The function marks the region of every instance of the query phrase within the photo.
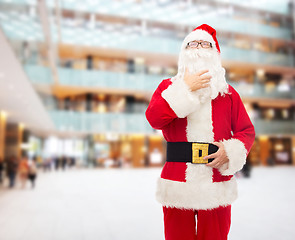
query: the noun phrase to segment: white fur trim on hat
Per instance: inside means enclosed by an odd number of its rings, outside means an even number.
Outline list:
[[[200,29],[196,29],[198,30],[193,31],[185,37],[185,38],[182,44],[181,48],[182,50],[186,48],[187,43],[192,42],[190,41],[200,40],[207,41],[211,43],[212,43],[212,47],[217,51],[216,44],[212,36],[206,31]]]
[[[244,144],[240,140],[232,138],[232,139],[227,140],[223,140],[222,143],[224,144],[224,148],[227,156],[229,160],[229,162],[223,165],[219,170],[220,171],[222,175],[232,175],[236,173],[237,171],[241,170],[245,163],[246,163],[247,151]]]

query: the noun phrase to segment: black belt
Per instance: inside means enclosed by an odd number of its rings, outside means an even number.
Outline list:
[[[209,155],[218,151],[219,147],[215,145],[210,143],[194,142],[167,142],[167,157],[166,161],[169,162],[181,162],[202,163],[207,163],[212,162],[215,158],[211,158],[204,161],[203,157]]]

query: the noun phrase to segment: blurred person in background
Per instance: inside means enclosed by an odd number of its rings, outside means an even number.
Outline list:
[[[244,177],[249,178],[251,174],[251,171],[252,167],[251,163],[249,159],[247,159],[246,162],[241,171]]]
[[[19,164],[17,158],[14,156],[10,156],[12,157],[9,157],[6,163],[6,170],[9,181],[9,188],[13,188],[15,184],[16,174],[17,176],[18,164]]]
[[[68,161],[66,156],[62,156],[61,159],[61,165],[63,170],[65,170],[67,165]]]
[[[19,169],[18,167],[20,181],[21,183],[21,188],[25,188],[26,183],[28,178],[29,169],[29,165],[27,156],[25,155],[24,155],[21,160],[19,164]]]
[[[163,206],[165,234],[165,240],[226,240],[230,229],[231,219],[231,205],[237,197],[237,186],[234,174],[242,168],[246,161],[246,157],[253,144],[255,136],[255,131],[239,95],[232,86],[228,85],[225,79],[225,69],[221,66],[220,50],[215,29],[207,25],[203,24],[192,31],[183,41],[178,63],[178,72],[176,76],[162,81],[154,93],[146,112],[147,119],[153,128],[161,130],[167,142],[167,158],[158,182],[157,193],[157,199]],[[197,219],[197,232],[196,229],[196,217]]]
[[[22,44],[22,57],[21,55],[22,62],[23,64],[28,63],[29,63],[31,55],[31,52],[29,44],[27,41],[24,41]]]
[[[60,157],[56,156],[54,156],[53,161],[54,165],[54,169],[57,171],[59,169],[60,165]]]
[[[31,183],[31,187],[34,188],[35,186],[35,182],[37,175],[37,170],[36,159],[33,159],[29,164],[28,175],[28,179],[29,179]]]
[[[47,157],[43,163],[43,168],[44,172],[49,171],[51,171],[52,160],[49,156],[48,159]]]
[[[3,161],[0,157],[0,184],[2,184],[3,180],[2,171],[3,173],[4,166]]]
[[[37,167],[41,166],[43,163],[43,159],[39,154],[36,158],[35,165],[36,163]]]
[[[71,167],[75,167],[76,163],[76,161],[75,157],[69,157],[69,162],[68,166],[71,168]]]
[[[268,155],[267,162],[268,166],[275,166],[275,160],[273,156],[273,154],[272,152],[269,156]],[[273,152],[273,150],[271,151]]]
[[[42,166],[44,163],[42,157],[39,155],[36,156],[35,154],[32,159],[35,163],[37,167]]]

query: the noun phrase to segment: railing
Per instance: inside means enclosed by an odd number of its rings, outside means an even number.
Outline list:
[[[229,84],[233,86],[238,92],[241,96],[248,97],[257,97],[266,98],[291,99],[295,99],[295,88],[288,85],[281,90],[279,89],[282,89],[278,86],[268,90],[265,85],[259,84],[258,83],[254,84],[249,84],[241,82],[240,83],[234,82],[229,82]]]
[[[254,120],[253,123],[255,129],[256,135],[259,134],[263,135],[264,134],[295,134],[295,120],[270,120],[256,119],[258,120]]]
[[[146,52],[161,54],[167,54],[178,55],[182,41],[183,40],[169,35],[156,37],[148,34],[144,36],[139,31],[131,31],[130,33],[122,31],[112,31],[101,28],[90,29],[85,27],[77,27],[61,26],[62,43],[69,44],[91,46]],[[0,23],[4,32],[9,39],[31,42],[38,41],[45,41],[39,19],[28,15],[22,15],[19,17],[16,12],[10,13],[2,12],[0,15]],[[294,56],[291,54],[269,53],[251,49],[243,49],[230,46],[228,41],[234,41],[234,39],[226,39],[221,46],[221,55],[223,59],[236,61],[269,65],[276,65],[280,66],[293,67],[295,64]],[[262,25],[255,24],[227,19],[218,18],[218,22],[214,17],[210,24],[218,29],[218,25],[221,25],[222,29],[228,27],[226,30],[248,32],[255,36],[255,32],[262,33],[267,37],[275,37],[291,40],[291,30]],[[57,42],[57,34],[56,27],[52,26],[52,38]],[[168,21],[173,21],[173,17]]]
[[[147,134],[155,131],[150,126],[145,117],[145,113],[100,113],[86,112],[56,111],[49,111],[50,114],[54,122],[57,129],[61,131],[76,131],[86,133],[104,133],[108,132],[123,133],[143,133]],[[295,126],[294,121],[290,120],[269,120],[257,119],[253,121],[253,123],[255,128],[256,134],[295,134]]]
[[[54,122],[57,129],[61,131],[75,131],[87,133],[104,133],[108,132],[125,133],[150,133],[155,132],[150,126],[145,117],[144,113],[100,113],[84,112],[56,111],[49,111],[50,114]]]
[[[106,0],[101,0],[96,4],[91,1],[92,0],[84,1],[82,6],[78,0],[73,0],[69,1],[61,1],[61,7],[66,9],[70,9],[78,11],[84,11],[93,12],[94,10],[99,13],[127,16],[128,10],[132,10],[133,14],[138,17],[142,18],[147,16],[143,10],[152,10],[156,7],[154,3],[149,3],[149,1],[143,1],[142,4],[136,1],[121,2]],[[249,8],[258,9],[271,12],[282,14],[289,14],[289,8],[288,6],[289,0],[269,0],[265,1],[233,0],[214,0],[213,2],[219,2],[229,4],[234,4],[238,6]],[[35,1],[21,0],[0,0],[0,2],[26,5],[29,4],[34,5]],[[165,9],[164,6],[162,11],[174,11],[176,14],[180,8],[172,7],[170,6],[173,4],[169,4],[170,8]],[[48,6],[53,8],[55,3],[54,0],[47,0]],[[161,19],[161,12],[157,12],[157,14],[153,13],[154,17],[157,17]],[[194,8],[192,12],[196,12],[198,10]],[[202,11],[201,7],[198,11]],[[199,0],[200,4],[203,2]],[[100,5],[100,8],[96,7]],[[191,9],[194,6],[190,6]]]
[[[200,3],[196,5],[192,5],[181,9],[177,4],[170,3],[165,6],[158,6],[147,1],[140,4],[137,2],[123,2],[104,0],[101,1],[96,5],[87,0],[83,5],[83,9],[81,9],[81,5],[78,0],[74,1],[63,1],[62,8],[77,11],[94,12],[95,8],[95,13],[133,19],[139,19],[151,21],[156,21],[171,24],[197,26],[203,23],[205,17],[206,23],[213,26],[219,30],[254,35],[263,36],[273,38],[278,38],[291,40],[291,31],[287,29],[241,20],[233,13],[227,12],[223,9],[218,9],[222,11],[217,11],[216,7],[205,6]],[[244,3],[240,3],[241,6],[253,6],[253,8],[276,11],[282,14],[288,14],[288,1],[281,1],[277,2],[271,1],[259,3],[259,1],[252,1],[252,5],[249,1],[244,1]],[[49,0],[47,3],[50,8],[55,8],[55,4],[53,0]],[[230,0],[236,4],[243,1],[234,1]],[[206,7],[205,11],[200,8]],[[254,14],[253,18],[257,17]],[[165,17],[167,16],[174,16],[172,17]]]
[[[220,2],[230,4],[234,4],[238,6],[241,6],[249,8],[258,9],[266,11],[268,11],[281,14],[289,14],[289,8],[288,6],[289,0],[285,0],[279,1],[275,0],[261,1],[235,0],[215,0],[212,2]]]
[[[121,33],[113,33],[95,30],[92,30],[93,37],[88,37],[92,41],[86,41],[82,38],[75,39],[75,35],[82,36],[89,36],[89,29],[77,28],[74,32],[72,28],[64,28],[62,37],[64,42],[66,43],[82,45],[90,45],[117,49],[139,51],[155,53],[178,55],[182,41],[177,39],[160,37],[144,36],[137,34],[132,34],[128,35]],[[242,49],[221,44],[221,57],[225,60],[232,60],[240,62],[246,62],[269,65],[275,65],[293,67],[294,65],[294,56],[291,54],[270,53],[249,49]]]
[[[152,89],[158,84],[161,79],[158,77],[164,77],[157,75],[151,75],[135,73],[121,73],[102,71],[95,71],[75,70],[63,68],[59,68],[58,72],[61,84],[65,85],[88,86],[98,86],[102,87],[123,89],[142,90]]]
[[[289,55],[277,53],[268,53],[259,51],[243,49],[225,46],[221,46],[221,53],[222,59],[228,60],[232,60],[240,62],[254,63],[268,65],[276,65],[290,67],[294,66],[294,58],[291,54]]]
[[[136,28],[132,25],[120,26],[112,25],[105,23],[101,24],[102,26],[95,28],[91,28],[85,27],[86,21],[84,25],[72,27],[62,23],[60,31],[61,31],[62,42],[66,44],[70,44],[92,46],[107,47],[156,52],[170,53],[173,54],[178,53],[182,41],[176,36],[171,36],[171,32],[161,31],[156,35],[160,37],[154,37],[153,30],[149,33],[147,28],[147,33],[143,34],[140,28]],[[220,31],[226,31],[234,33],[246,33],[252,36],[261,36],[269,38],[275,38],[279,39],[292,40],[292,29],[283,28],[243,21],[231,17],[217,16],[206,17],[206,22]],[[0,23],[4,32],[8,38],[13,39],[31,41],[44,41],[44,38],[40,21],[37,17],[32,17],[28,15],[20,14],[20,17],[17,12],[0,12]],[[163,22],[196,26],[203,23],[198,14],[190,11],[191,17],[185,16],[185,11],[181,12],[177,16],[183,20],[178,20],[177,17],[168,18]],[[58,29],[53,22],[51,31],[53,41],[58,41]],[[112,11],[112,16],[114,12],[120,17],[121,11],[116,11]],[[149,17],[154,21],[157,17]],[[76,6],[71,1],[70,6]],[[107,6],[110,1],[105,1]],[[149,11],[142,9],[145,13]],[[97,8],[98,13],[101,8]],[[139,14],[140,19],[143,14]],[[134,13],[131,18],[136,16]],[[198,20],[193,19],[198,17]],[[183,15],[186,17],[179,17]],[[169,14],[174,15],[170,12]],[[148,17],[143,18],[147,19]]]
[[[33,83],[44,84],[52,84],[53,82],[53,78],[52,73],[49,67],[46,67],[38,65],[32,65],[26,64],[25,66],[24,64],[24,69],[27,74],[29,78]]]
[[[169,76],[145,74],[133,73],[120,73],[92,70],[78,70],[66,68],[59,68],[58,71],[60,84],[70,86],[93,87],[108,88],[128,90],[154,91],[162,80],[168,78]],[[281,92],[279,87],[274,88],[269,92],[264,85],[256,83],[256,84],[229,82],[242,96],[253,97],[276,98],[291,99],[295,99],[295,89],[288,86],[289,89],[285,89]],[[48,68],[35,65],[25,65],[25,70],[33,83],[44,84],[53,84],[51,73]]]
[[[123,36],[123,33],[120,37],[121,41],[117,42],[113,41],[119,37],[116,34],[106,33],[102,39],[99,38],[95,39],[94,37],[91,43],[94,46],[126,50],[148,52],[156,54],[166,54],[178,56],[181,44],[180,40],[156,37],[151,37],[147,36],[145,37],[137,35]],[[243,49],[221,44],[221,56],[223,60],[235,61],[244,63],[250,63],[268,65],[273,65],[289,67],[293,67],[295,64],[294,56],[291,54],[273,53],[269,53],[256,50],[248,49]],[[88,45],[89,42],[85,41],[81,39],[77,42],[71,34],[67,35],[64,31],[65,36],[63,38],[66,43],[81,45]],[[78,31],[77,34],[82,36],[85,35],[84,30]],[[97,33],[97,36],[103,35],[103,33]],[[36,55],[36,53],[32,53],[31,55]],[[35,56],[31,56],[31,57],[38,58]],[[28,61],[32,62],[30,58]]]

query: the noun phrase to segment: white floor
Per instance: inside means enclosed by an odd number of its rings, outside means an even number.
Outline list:
[[[162,207],[154,200],[155,187],[157,178],[160,173],[160,169],[156,169],[100,170],[71,170],[63,172],[39,173],[36,189],[31,190],[28,183],[27,189],[21,189],[17,186],[14,190],[10,190],[5,186],[0,187],[0,240],[93,240],[158,240],[163,239]],[[254,168],[251,179],[238,178],[239,190],[239,198],[232,206],[232,225],[229,240],[295,240],[295,234],[295,180],[295,167],[283,167],[267,168],[259,167]]]

